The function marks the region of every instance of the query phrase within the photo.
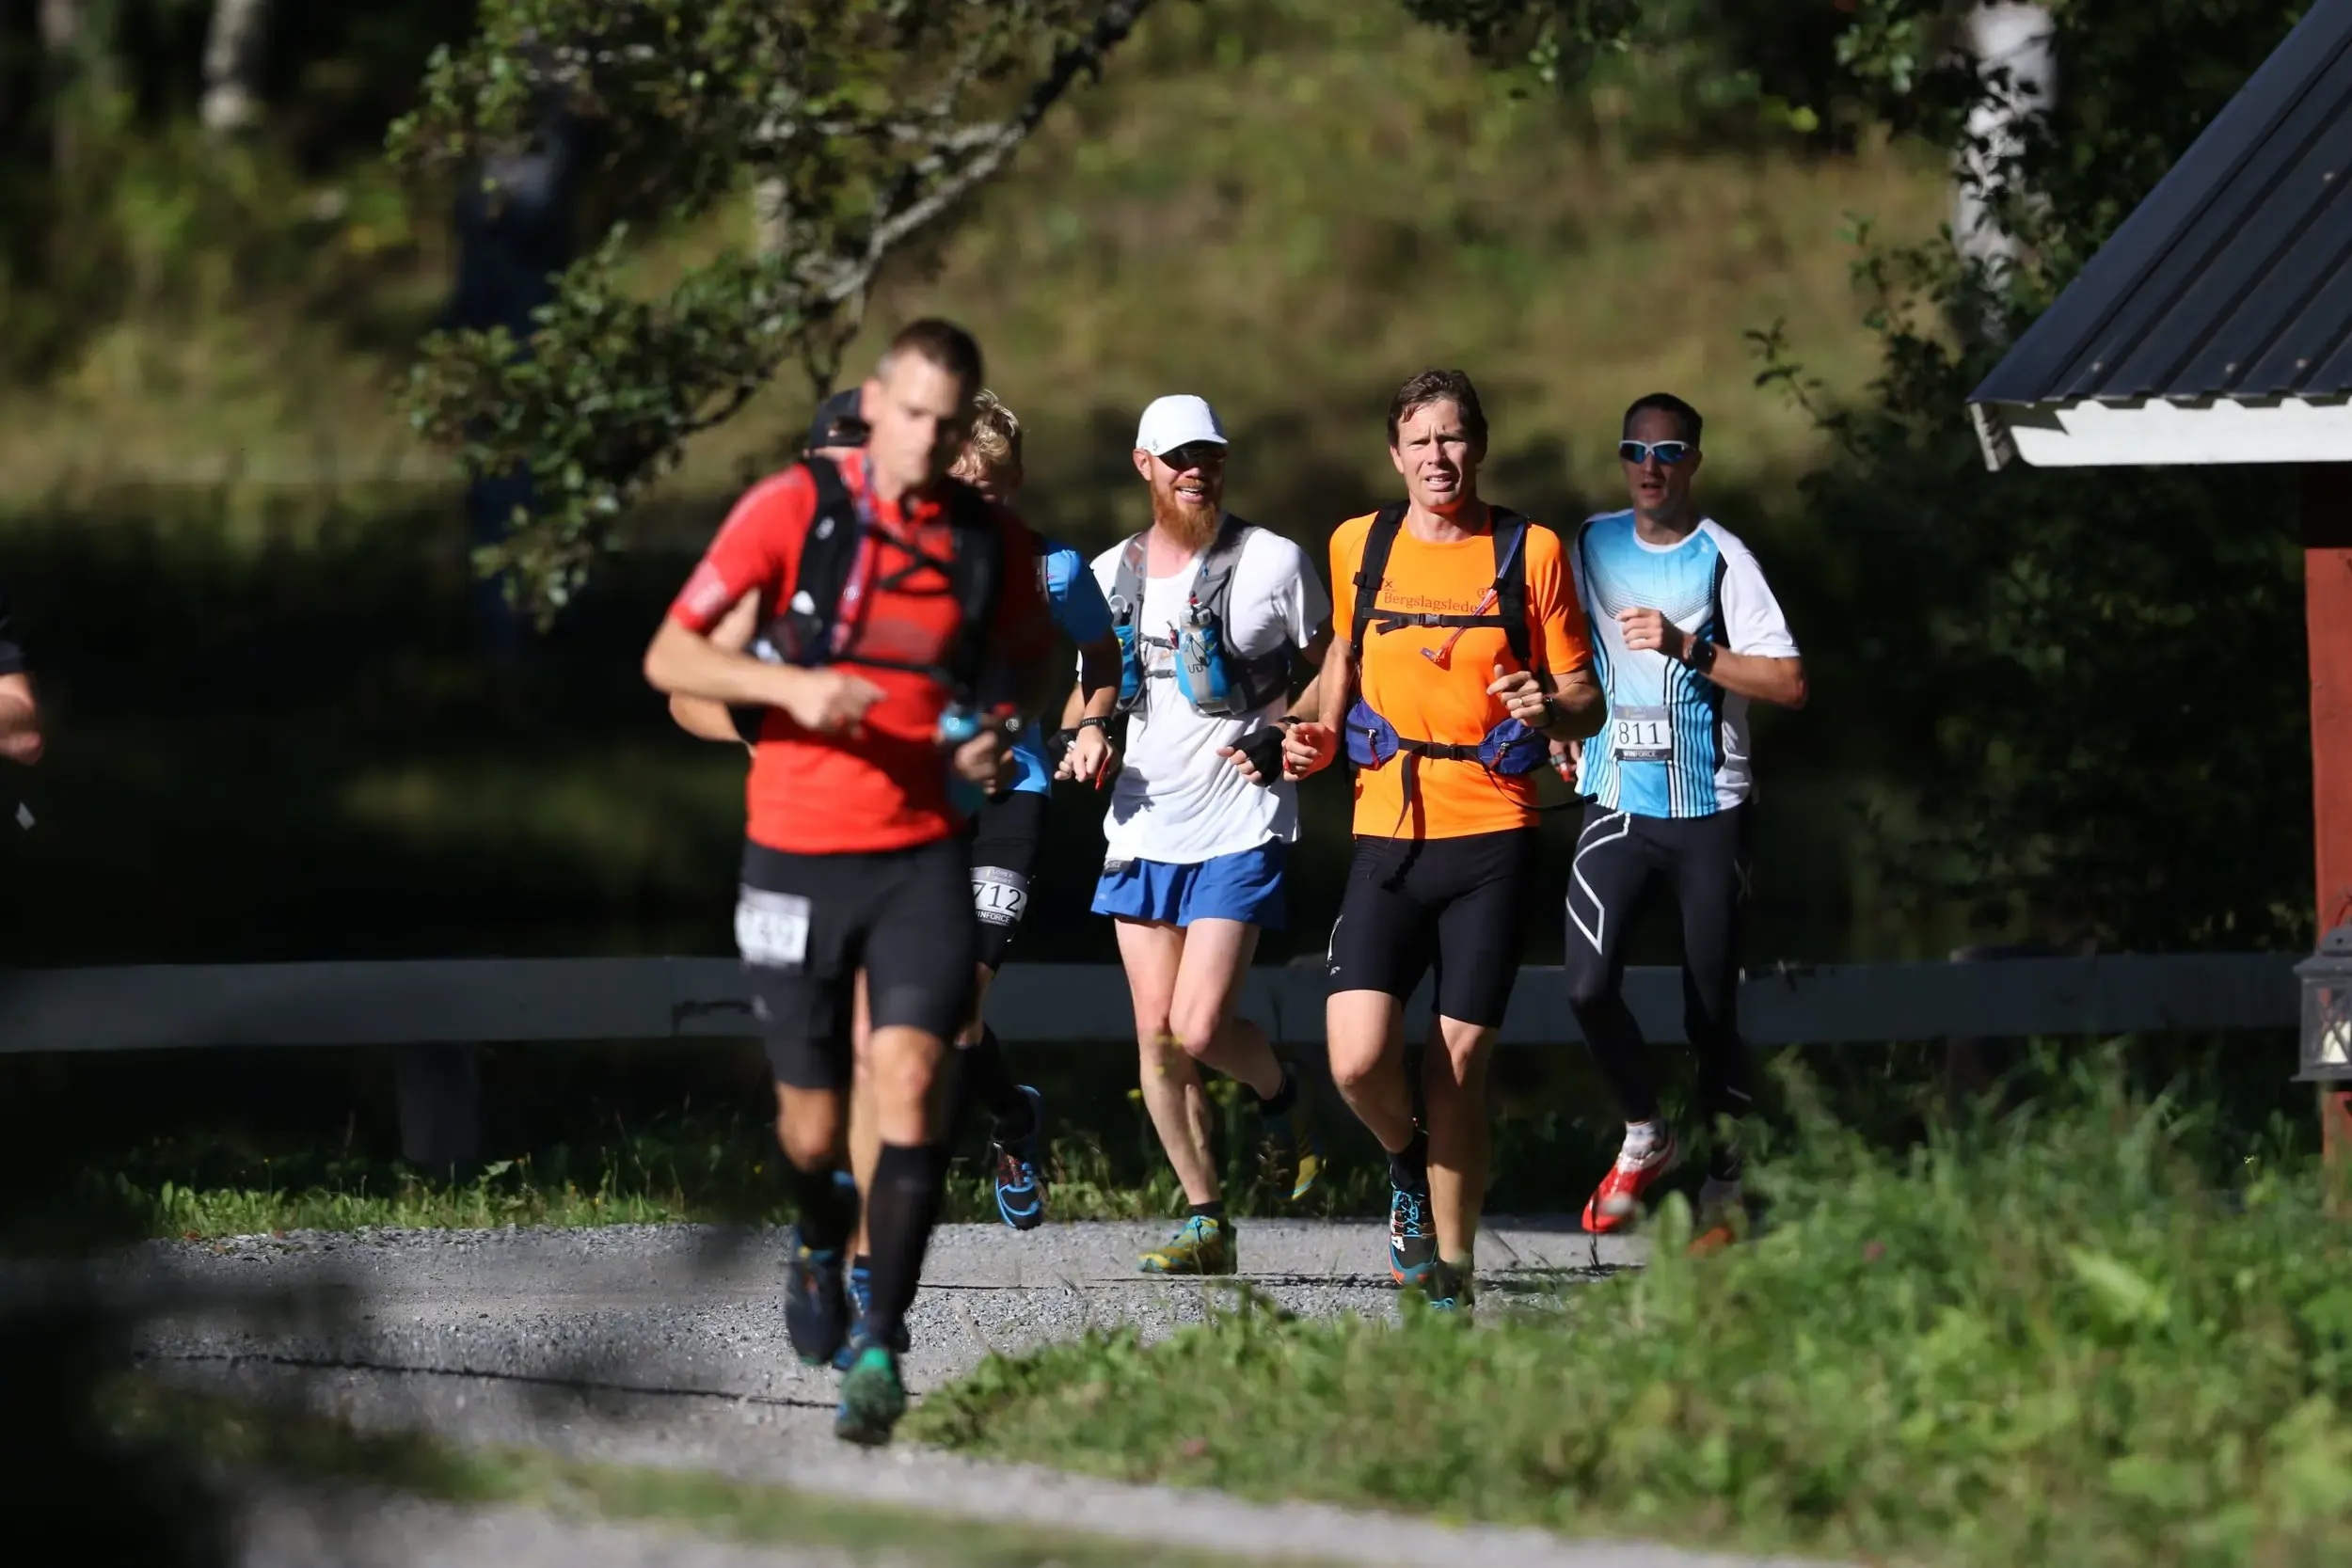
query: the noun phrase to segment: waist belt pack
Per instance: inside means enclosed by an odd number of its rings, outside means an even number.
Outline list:
[[[1245,656],[1228,642],[1233,574],[1253,525],[1226,513],[1214,542],[1202,557],[1183,619],[1167,641],[1147,636],[1137,624],[1144,599],[1146,533],[1134,534],[1123,546],[1109,600],[1120,658],[1119,710],[1129,713],[1144,704],[1153,673],[1148,665],[1152,649],[1168,649],[1171,655],[1169,674],[1182,696],[1204,716],[1229,718],[1250,715],[1288,690],[1292,669],[1288,644],[1262,656]]]
[[[1356,594],[1350,639],[1360,659],[1369,632],[1390,633],[1406,627],[1496,627],[1503,631],[1513,655],[1523,667],[1544,673],[1533,655],[1533,638],[1529,627],[1524,543],[1528,519],[1504,508],[1492,507],[1490,535],[1496,564],[1494,582],[1480,603],[1489,607],[1465,614],[1381,610],[1376,599],[1406,509],[1398,503],[1375,515],[1354,579]],[[1417,766],[1422,759],[1473,762],[1499,778],[1527,775],[1549,763],[1549,737],[1516,718],[1505,718],[1474,744],[1450,743],[1405,735],[1359,696],[1351,707],[1345,724],[1345,751],[1359,768],[1376,768],[1404,757],[1402,821],[1415,797]]]

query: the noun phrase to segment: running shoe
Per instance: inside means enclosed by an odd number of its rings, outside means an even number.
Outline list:
[[[1441,1259],[1434,1259],[1426,1276],[1424,1294],[1431,1310],[1468,1315],[1473,1311],[1475,1304],[1474,1263],[1454,1264]]]
[[[1391,1279],[1400,1287],[1423,1288],[1437,1258],[1437,1243],[1428,1192],[1392,1187],[1390,1232]]]
[[[799,1243],[796,1230],[794,1258],[788,1268],[786,1297],[786,1318],[788,1338],[801,1359],[809,1366],[822,1366],[834,1360],[849,1331],[842,1255],[836,1250],[817,1250]]]
[[[1237,1267],[1237,1240],[1231,1223],[1196,1214],[1189,1217],[1166,1244],[1141,1255],[1140,1271],[1147,1274],[1204,1275],[1235,1274]]]
[[[1031,1118],[1028,1133],[1009,1141],[993,1138],[995,1196],[1001,1218],[1007,1226],[1017,1230],[1029,1230],[1041,1224],[1044,1216],[1041,1142],[1043,1117],[1041,1096],[1036,1088],[1022,1085],[1020,1092],[1028,1103]]]
[[[1323,1146],[1313,1116],[1310,1086],[1295,1062],[1284,1061],[1280,1065],[1295,1090],[1289,1113],[1263,1117],[1262,1168],[1268,1180],[1278,1184],[1286,1172],[1291,1181],[1290,1201],[1295,1203],[1305,1198],[1318,1183],[1323,1166]]]
[[[833,1358],[833,1365],[835,1370],[847,1371],[853,1362],[861,1326],[870,1313],[871,1302],[870,1269],[853,1264],[846,1275],[846,1292],[850,1314],[851,1331]],[[903,1321],[889,1348],[898,1354],[905,1354],[910,1345],[910,1333]]]
[[[1702,1185],[1693,1235],[1687,1252],[1693,1257],[1710,1256],[1747,1238],[1751,1225],[1740,1181],[1724,1181],[1711,1177]]]
[[[862,1332],[852,1343],[852,1360],[842,1380],[834,1425],[835,1435],[840,1440],[869,1447],[887,1444],[908,1403],[896,1352],[866,1338]]]
[[[1593,1235],[1610,1234],[1629,1227],[1637,1214],[1643,1196],[1679,1164],[1680,1147],[1671,1128],[1645,1153],[1633,1156],[1623,1150],[1586,1204],[1582,1216],[1583,1228]]]

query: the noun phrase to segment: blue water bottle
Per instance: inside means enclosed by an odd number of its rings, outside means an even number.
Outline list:
[[[968,704],[951,704],[941,712],[936,734],[939,743],[949,754],[946,762],[948,797],[951,806],[962,816],[976,814],[988,799],[987,788],[963,778],[954,768],[952,752],[981,734],[984,727],[983,715]]]

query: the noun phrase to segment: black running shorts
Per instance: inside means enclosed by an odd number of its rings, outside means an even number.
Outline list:
[[[955,1037],[973,993],[974,941],[964,841],[951,838],[914,848],[888,852],[797,855],[746,843],[737,919],[737,936],[776,1081],[797,1089],[842,1088],[850,1082],[855,975],[865,969],[873,1027],[914,1027],[946,1041]]]
[[[1516,976],[1530,895],[1538,874],[1539,840],[1531,828],[1457,837],[1420,840],[1359,835],[1326,958],[1329,991],[1375,990],[1405,1000],[1434,964],[1438,1015],[1480,1026],[1501,1025]]]
[[[1041,792],[1008,792],[990,799],[977,815],[970,853],[972,908],[977,923],[977,962],[993,972],[1001,969],[1026,909],[1030,882],[1040,851],[1049,798]]]

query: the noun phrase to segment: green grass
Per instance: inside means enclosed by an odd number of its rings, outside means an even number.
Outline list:
[[[305,1229],[554,1227],[697,1222],[780,1225],[789,1221],[769,1127],[749,1117],[684,1115],[656,1117],[588,1146],[561,1145],[495,1162],[467,1180],[437,1180],[401,1162],[341,1150],[265,1155],[211,1137],[161,1138],[87,1167],[54,1198],[17,1206],[9,1221],[16,1250],[35,1251],[80,1237],[209,1239]],[[1052,1139],[1046,1157],[1052,1213],[1057,1220],[1137,1220],[1181,1214],[1184,1204],[1173,1176],[1139,1126],[1127,1148],[1083,1132]],[[1227,1188],[1237,1212],[1326,1215],[1378,1212],[1387,1200],[1381,1172],[1369,1159],[1341,1165],[1308,1204],[1295,1207],[1260,1179],[1254,1165],[1254,1122],[1226,1083],[1214,1085],[1224,1109]],[[984,1146],[974,1140],[952,1168],[945,1217],[951,1222],[995,1222],[997,1217]]]
[[[462,1505],[520,1505],[572,1518],[666,1525],[748,1544],[836,1550],[857,1560],[970,1565],[974,1568],[1201,1568],[1219,1558],[1101,1537],[889,1507],[690,1472],[581,1463],[522,1449],[459,1448],[419,1433],[366,1433],[324,1418],[169,1389],[143,1381],[116,1389],[106,1401],[117,1440],[168,1456],[201,1456],[208,1470],[254,1473],[390,1489]]]
[[[2090,1071],[2010,1117],[1935,1131],[1915,1148],[1885,1149],[1808,1116],[1802,1137],[1760,1169],[1777,1221],[1753,1244],[1704,1262],[1679,1257],[1689,1210],[1671,1197],[1655,1222],[1656,1261],[1646,1271],[1529,1305],[1489,1295],[1478,1324],[1411,1316],[1402,1329],[1246,1313],[1151,1346],[1107,1335],[989,1364],[925,1402],[910,1431],[926,1440],[1108,1474],[1562,1528],[1939,1564],[2293,1564],[2344,1560],[2352,1539],[2352,1236],[2324,1214],[2314,1164],[2283,1157],[2238,1164],[2210,1125]]]

